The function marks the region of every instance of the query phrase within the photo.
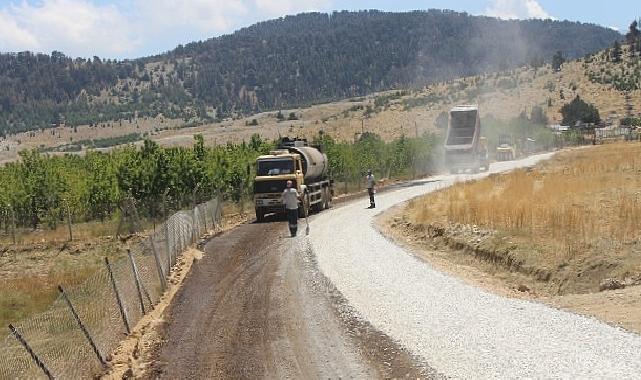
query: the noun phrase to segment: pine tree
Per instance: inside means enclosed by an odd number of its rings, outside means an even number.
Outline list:
[[[612,48],[611,53],[610,52],[612,62],[617,63],[621,62],[622,52],[621,44],[617,41],[615,41]]]
[[[595,124],[601,122],[598,110],[594,105],[586,103],[577,95],[569,104],[565,104],[561,109],[564,125],[573,126],[578,122],[589,123],[593,123]]]
[[[631,44],[636,43],[640,36],[641,36],[641,32],[638,28],[638,22],[635,20],[630,24],[628,33],[626,34],[626,38],[627,42]]]
[[[558,71],[562,68],[560,67],[565,63],[565,59],[562,52],[561,51],[557,51],[553,57],[552,60],[552,68],[556,71]]]

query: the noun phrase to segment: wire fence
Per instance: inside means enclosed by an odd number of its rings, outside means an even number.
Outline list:
[[[177,212],[170,217],[148,238],[128,252],[128,256],[112,262],[105,258],[104,265],[81,285],[66,289],[59,287],[60,295],[46,311],[9,326],[10,332],[5,338],[0,337],[0,379],[35,379],[44,378],[68,379],[94,378],[104,372],[110,354],[144,315],[150,312],[160,299],[166,286],[171,269],[181,254],[208,230],[220,226],[222,218],[222,205],[220,197],[195,206],[192,210]]]

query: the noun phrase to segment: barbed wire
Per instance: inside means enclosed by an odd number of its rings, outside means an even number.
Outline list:
[[[131,328],[159,302],[172,267],[182,253],[209,229],[220,226],[222,219],[222,202],[218,197],[207,202],[196,205],[192,210],[175,212],[146,239],[129,250],[128,256],[112,262],[108,261],[80,285],[64,289],[60,288],[61,294],[46,311],[35,315],[13,324],[16,331],[0,337],[0,379],[47,379],[47,371],[56,379],[71,379],[94,378],[104,371],[104,361],[126,336]]]

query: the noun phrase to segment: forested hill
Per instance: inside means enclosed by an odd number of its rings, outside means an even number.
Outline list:
[[[225,116],[235,112],[248,113],[268,109],[284,108],[340,98],[362,95],[370,92],[397,87],[416,86],[460,76],[500,70],[550,59],[558,50],[571,59],[605,48],[623,37],[619,33],[596,25],[546,20],[508,21],[447,11],[430,10],[405,13],[391,13],[374,11],[301,14],[259,23],[228,35],[182,46],[162,55],[121,62],[96,58],[89,60],[68,58],[56,51],[51,55],[24,53],[0,55],[0,131],[11,132],[45,127],[63,122],[68,125],[85,124],[136,116],[154,116],[161,112],[167,117],[194,120]]]

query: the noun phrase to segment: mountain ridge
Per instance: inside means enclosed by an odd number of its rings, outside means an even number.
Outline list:
[[[429,10],[399,13],[375,11],[320,13],[305,13],[257,23],[230,34],[184,45],[163,54],[126,61],[72,59],[57,51],[49,55],[28,53],[0,54],[0,130],[3,134],[49,127],[53,125],[78,125],[158,115],[187,122],[209,121],[235,115],[292,107],[351,97],[394,88],[417,88],[438,81],[507,69],[549,60],[556,51],[563,51],[568,58],[575,58],[607,47],[622,37],[618,32],[592,24],[546,20],[504,20],[449,11]]]

